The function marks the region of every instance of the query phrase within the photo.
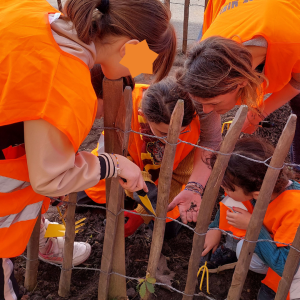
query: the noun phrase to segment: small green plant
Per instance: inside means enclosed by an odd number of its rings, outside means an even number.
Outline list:
[[[149,276],[149,274],[148,273],[145,279],[139,279],[139,283],[136,288],[139,293],[142,299],[145,295],[147,290],[149,291],[147,292],[153,293],[155,292],[154,285],[156,281],[156,279]]]

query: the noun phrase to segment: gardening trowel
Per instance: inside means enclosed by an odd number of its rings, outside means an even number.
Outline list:
[[[150,200],[148,197],[147,193],[143,190],[140,190],[135,193],[138,195],[138,200],[134,192],[134,200],[142,205],[148,213],[152,214],[152,215],[156,216],[155,210],[154,209]],[[151,192],[150,189],[149,192]]]

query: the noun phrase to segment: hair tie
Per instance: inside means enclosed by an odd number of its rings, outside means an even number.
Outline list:
[[[101,0],[101,4],[97,7],[96,8],[103,14],[104,14],[108,11],[109,7],[109,0]]]

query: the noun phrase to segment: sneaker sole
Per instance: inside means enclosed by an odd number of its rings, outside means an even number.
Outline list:
[[[234,263],[223,265],[215,269],[208,269],[209,273],[218,273],[222,271],[232,269],[236,266],[237,262],[234,262]]]

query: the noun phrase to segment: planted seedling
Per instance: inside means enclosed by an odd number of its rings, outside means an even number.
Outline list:
[[[147,290],[149,291],[147,292],[153,293],[155,292],[154,285],[156,281],[156,279],[151,277],[150,278],[148,273],[145,279],[139,279],[139,283],[136,288],[139,293],[142,299],[145,295]]]

